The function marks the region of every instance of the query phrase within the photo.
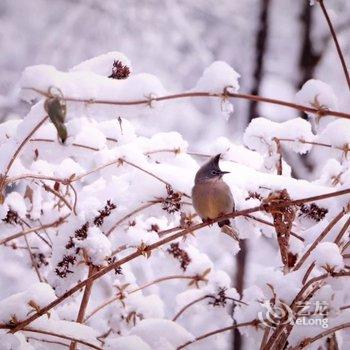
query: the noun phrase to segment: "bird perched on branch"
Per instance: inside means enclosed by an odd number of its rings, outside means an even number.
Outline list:
[[[223,175],[230,172],[222,171],[219,167],[219,161],[221,154],[218,154],[201,166],[195,177],[195,184],[192,190],[192,200],[193,206],[199,216],[202,218],[203,222],[209,221],[217,218],[225,214],[231,213],[234,209],[234,200],[230,188],[222,179]],[[226,219],[218,222],[219,227],[223,227],[225,225],[230,225],[230,219]]]

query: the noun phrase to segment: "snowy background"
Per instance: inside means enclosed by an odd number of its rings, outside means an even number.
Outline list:
[[[350,324],[348,204],[348,195],[307,202],[301,206],[289,206],[282,213],[266,210],[253,213],[253,217],[239,216],[233,220],[240,242],[222,233],[217,226],[207,226],[148,251],[163,239],[201,223],[192,208],[190,195],[196,170],[209,156],[222,153],[221,168],[232,172],[224,177],[234,195],[237,211],[251,208],[267,201],[305,198],[350,188],[349,146],[350,142],[349,121],[343,118],[322,117],[271,104],[257,104],[244,100],[200,97],[124,106],[91,103],[91,99],[128,101],[144,99],[186,91],[204,91],[221,94],[228,85],[231,92],[251,93],[297,103],[310,107],[348,112],[350,108],[349,90],[326,21],[318,5],[311,6],[309,1],[278,0],[214,1],[38,1],[3,0],[0,4],[0,66],[3,72],[0,84],[0,216],[1,222],[0,245],[0,329],[0,350],[69,349],[174,350],[189,342],[187,349],[259,349],[266,330],[259,316],[265,312],[264,301],[292,307],[294,299],[311,278],[322,278],[323,284],[311,285],[316,289],[303,297],[303,302],[326,303],[329,328]],[[83,288],[43,315],[14,335],[6,333],[97,271],[102,271],[125,258],[128,262],[95,280],[81,320],[78,315],[82,304]],[[326,3],[346,59],[350,62],[350,2],[345,0],[333,0]],[[339,348],[347,349],[350,343],[349,333],[346,328],[305,346],[309,349],[331,349],[329,342],[336,342]],[[311,324],[292,327],[287,346],[300,346],[305,338],[315,336],[326,329]],[[235,323],[251,322],[237,332],[225,332],[200,340],[201,335],[231,326]],[[115,60],[131,71],[122,79],[110,79]],[[282,226],[288,233],[287,243],[275,238]],[[60,100],[61,96],[86,100],[79,102]],[[290,266],[283,261],[283,249],[287,250]],[[67,139],[63,145],[59,139],[66,131]],[[15,151],[25,143],[18,156]],[[140,256],[127,260],[134,253]]]

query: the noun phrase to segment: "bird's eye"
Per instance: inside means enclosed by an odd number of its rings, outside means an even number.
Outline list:
[[[212,170],[211,173],[213,175],[218,175],[218,171],[216,170]]]

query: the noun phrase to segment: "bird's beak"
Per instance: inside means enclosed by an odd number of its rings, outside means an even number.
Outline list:
[[[231,173],[228,171],[221,171],[220,175],[221,174],[222,175]]]

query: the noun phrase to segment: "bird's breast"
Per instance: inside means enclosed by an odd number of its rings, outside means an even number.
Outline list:
[[[229,187],[225,182],[221,181],[205,181],[207,182],[199,183],[195,184],[192,190],[192,199],[193,205],[196,211],[202,218],[207,219],[214,219],[221,215],[229,213],[233,210],[234,204],[232,194]]]

